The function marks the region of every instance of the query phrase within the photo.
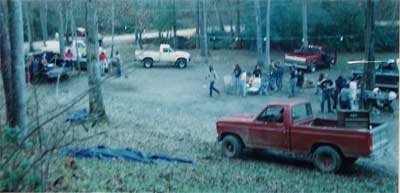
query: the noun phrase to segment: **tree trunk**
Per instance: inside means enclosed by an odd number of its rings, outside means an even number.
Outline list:
[[[261,19],[261,15],[260,4],[259,0],[254,0],[255,6],[256,25],[256,35],[257,53],[257,63],[258,65],[262,66],[264,65],[263,56],[262,44]]]
[[[76,30],[76,26],[74,17],[73,13],[73,9],[71,9],[69,10],[70,14],[69,16],[71,27],[73,39],[72,41],[75,42],[75,45],[77,44]],[[79,50],[77,46],[75,46],[75,50],[76,52],[76,56],[73,57],[76,57],[76,63],[78,67],[78,71],[79,75],[81,72],[80,55]],[[72,4],[72,2],[70,3]],[[72,7],[72,5],[70,6]]]
[[[238,39],[240,36],[240,27],[241,23],[240,22],[240,10],[241,8],[240,4],[240,0],[236,0],[236,20],[235,31],[235,35]]]
[[[9,22],[9,30],[11,50],[12,74],[13,93],[14,103],[13,110],[15,114],[15,125],[10,126],[16,126],[19,128],[25,128],[27,125],[27,117],[25,105],[25,71],[24,50],[23,45],[24,43],[23,32],[22,9],[20,0],[8,0],[8,4]],[[25,136],[27,129],[24,129],[23,136]]]
[[[178,47],[177,42],[177,30],[176,15],[176,0],[173,0],[173,43],[175,48],[177,48]]]
[[[86,3],[86,38],[88,66],[88,73],[89,71],[88,79],[88,84],[90,89],[89,94],[89,107],[91,115],[97,119],[102,120],[106,119],[106,114],[103,99],[101,83],[99,63],[98,60],[99,55],[98,52],[98,32],[97,9],[96,11],[97,3],[95,0],[87,0]]]
[[[47,21],[47,13],[48,7],[47,0],[42,0],[41,3],[40,8],[41,6],[40,13],[40,19],[42,35],[43,41],[43,45],[46,46],[47,46],[46,42],[48,39]]]
[[[202,23],[201,30],[202,35],[201,54],[204,58],[205,63],[207,64],[208,62],[208,47],[207,30],[207,0],[202,0],[202,15],[201,19]]]
[[[65,24],[64,17],[64,4],[63,2],[59,2],[58,7],[58,25],[59,41],[60,55],[61,59],[64,59],[65,49],[65,35],[64,22]]]
[[[266,20],[266,55],[265,62],[268,67],[271,63],[270,52],[270,25],[271,7],[271,0],[267,0]]]
[[[302,25],[303,41],[303,46],[308,46],[308,27],[307,10],[307,4],[308,0],[303,0],[302,9],[302,18],[303,20]]]
[[[365,32],[366,30],[365,39],[365,52],[366,60],[369,61],[374,61],[375,59],[374,38],[375,34],[374,23],[375,22],[374,17],[374,4],[373,0],[368,0],[367,3],[366,11],[366,15]],[[366,89],[368,90],[372,90],[375,86],[375,63],[371,62],[364,64],[365,83]]]
[[[114,27],[115,19],[114,17],[115,13],[115,8],[114,1],[111,1],[111,23],[112,39],[111,51],[110,58],[114,57],[113,56],[114,50],[114,31],[115,25]]]
[[[200,1],[198,0],[196,0],[196,48],[200,48],[200,43],[201,45],[200,40],[201,42],[200,33],[201,18],[200,7]]]
[[[220,15],[220,14],[217,3],[218,3],[218,1],[214,1],[214,7],[215,11],[218,24],[219,28],[220,31],[223,32],[225,31],[223,21]]]
[[[33,49],[32,32],[32,28],[31,13],[31,9],[30,7],[31,5],[29,1],[27,1],[26,3],[25,1],[25,6],[23,6],[25,14],[25,21],[27,29],[27,34],[29,45],[29,52],[31,52],[35,49]]]
[[[6,105],[6,115],[7,121],[10,127],[15,127],[16,125],[15,113],[13,110],[14,102],[13,93],[12,74],[11,53],[11,49],[9,35],[8,22],[7,5],[7,1],[0,1],[0,26],[2,26],[0,29],[0,41],[1,45],[0,50],[1,71]]]

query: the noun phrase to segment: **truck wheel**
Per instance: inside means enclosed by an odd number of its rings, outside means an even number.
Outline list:
[[[227,135],[229,136],[224,137],[222,141],[222,150],[224,155],[229,158],[234,158],[239,156],[242,150],[242,144],[240,140],[235,136],[231,135]]]
[[[314,63],[312,64],[310,64],[309,68],[308,66],[308,70],[310,73],[314,73],[316,71],[316,67]]]
[[[187,66],[187,62],[186,59],[178,59],[176,63],[179,69],[180,68],[185,68]]]
[[[329,146],[322,146],[320,147],[314,151],[313,156],[313,163],[316,168],[322,172],[330,173],[331,172],[337,172],[341,169],[342,163],[342,157],[339,152],[335,149]]]
[[[144,59],[143,62],[144,68],[151,68],[153,65],[153,60],[148,58],[146,59]]]

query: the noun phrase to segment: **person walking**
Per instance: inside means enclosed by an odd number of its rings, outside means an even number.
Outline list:
[[[242,71],[239,64],[235,64],[234,67],[233,74],[235,85],[235,91],[236,95],[239,95],[242,89],[241,88],[241,78],[240,80],[242,72]]]
[[[288,69],[290,70],[289,76],[290,90],[289,98],[290,97],[295,97],[296,88],[297,78],[297,72],[294,66],[292,66]]]
[[[321,83],[321,93],[322,91],[321,98],[321,113],[324,113],[325,100],[327,102],[328,110],[329,113],[333,112],[331,108],[331,97],[332,91],[334,87],[334,85],[333,81],[328,78],[328,75],[325,75],[324,78]]]
[[[209,72],[207,76],[206,77],[207,81],[208,79],[210,83],[209,84],[209,95],[211,98],[214,90],[219,96],[220,94],[219,90],[215,88],[215,82],[218,78],[218,76],[216,72],[213,67],[214,66],[209,66]]]

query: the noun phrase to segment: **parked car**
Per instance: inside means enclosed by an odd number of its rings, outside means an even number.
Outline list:
[[[314,118],[310,103],[304,100],[289,100],[280,102],[273,102],[263,108],[261,112],[257,115],[240,115],[226,116],[219,119],[216,124],[216,127],[218,135],[217,140],[222,142],[222,150],[225,156],[231,158],[238,157],[244,148],[257,149],[266,149],[297,153],[311,156],[314,166],[322,172],[336,172],[343,168],[352,164],[360,157],[377,157],[383,155],[387,147],[388,142],[387,135],[387,125],[379,123],[369,123],[369,114],[360,116],[355,112],[348,112],[347,119],[330,120],[326,119]],[[356,122],[361,120],[365,122]]]
[[[184,68],[186,67],[188,62],[191,60],[190,55],[188,52],[179,51],[175,51],[167,44],[161,44],[159,48],[159,51],[150,51],[136,50],[135,53],[135,60],[142,62],[144,67],[147,68],[151,68],[155,64],[172,64],[178,67],[179,68]]]
[[[76,67],[77,66],[78,58],[79,56],[79,63],[81,67],[81,69],[87,69],[86,47],[84,40],[78,40],[75,42],[74,40],[71,45],[65,47],[65,51],[67,51],[69,48],[72,52],[74,57],[73,60],[73,61]],[[47,46],[45,47],[41,47],[41,51],[44,52],[48,52],[55,53],[59,55],[60,53],[60,46],[58,41],[47,41]]]
[[[310,72],[314,72],[319,68],[324,67],[328,67],[329,69],[332,65],[336,64],[336,50],[334,54],[329,54],[326,50],[326,49],[321,46],[310,45],[306,47],[303,46],[299,49],[294,51],[293,53],[289,53],[285,54],[285,63],[290,65],[294,65],[296,68],[309,71]]]
[[[27,58],[29,63],[27,66],[28,66],[29,74],[33,75],[33,65],[34,67],[33,63],[36,59],[38,62],[38,69],[37,78],[39,81],[42,80],[46,80],[58,78],[59,74],[61,78],[66,78],[68,77],[71,70],[71,66],[66,66],[66,63],[61,59],[59,54],[57,53],[52,52],[48,51],[43,51],[45,52],[39,52],[31,53],[27,54]]]
[[[397,92],[399,87],[399,70],[395,60],[393,59],[389,59],[391,60],[377,62],[375,66],[375,83],[376,87],[377,87],[384,90],[392,90]],[[352,71],[353,77],[354,77],[360,81],[364,73],[363,70],[364,65],[360,64],[356,69]]]

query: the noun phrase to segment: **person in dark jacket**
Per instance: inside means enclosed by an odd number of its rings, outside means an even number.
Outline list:
[[[302,87],[303,89],[304,79],[304,72],[300,70],[299,72],[298,70],[297,81],[296,86],[301,89]]]
[[[290,87],[290,93],[289,97],[294,97],[295,95],[296,88],[297,78],[297,71],[295,67],[293,66],[291,66],[290,69],[289,79]]]
[[[284,70],[283,66],[280,65],[279,62],[275,62],[275,64],[277,68],[277,75],[276,82],[277,90],[278,92],[282,90],[283,84]]]
[[[240,68],[239,64],[235,64],[234,67],[233,74],[235,86],[235,91],[236,95],[240,95],[239,94],[241,91],[242,90],[241,85],[240,77],[242,73],[242,69]]]
[[[328,75],[325,75],[324,79],[322,80],[320,85],[321,87],[322,94],[321,99],[321,112],[323,113],[324,111],[325,101],[327,101],[328,108],[328,112],[330,113],[333,112],[331,108],[331,97],[332,91],[334,87],[334,84],[332,80],[328,78]]]
[[[254,71],[253,69],[253,74],[254,78],[260,78],[262,73],[261,69],[260,69],[259,65],[256,65]]]

